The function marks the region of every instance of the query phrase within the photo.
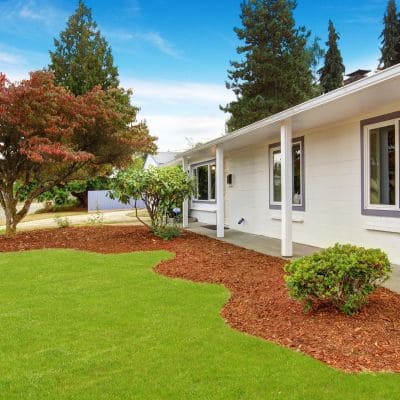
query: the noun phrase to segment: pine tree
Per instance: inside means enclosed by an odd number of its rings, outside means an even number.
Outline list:
[[[220,109],[232,115],[227,124],[228,130],[232,131],[300,103],[312,97],[314,89],[311,67],[313,57],[306,44],[311,34],[304,27],[296,28],[293,13],[297,3],[293,0],[244,0],[241,6],[241,14],[242,28],[235,28],[236,36],[245,43],[237,48],[237,53],[243,57],[242,61],[230,61],[231,68],[228,72],[227,88],[232,89],[237,99]]]
[[[330,19],[329,24],[329,38],[327,43],[328,49],[325,56],[324,65],[319,71],[320,75],[320,82],[321,88],[323,93],[327,93],[343,86],[343,78],[345,70],[345,67],[343,63],[343,59],[337,43],[340,37],[336,31],[332,21]]]
[[[382,40],[381,55],[380,62],[380,66],[384,69],[400,63],[400,23],[396,5],[395,0],[389,0],[384,18],[384,29],[380,37]]]
[[[80,0],[77,9],[73,15],[69,18],[66,29],[60,33],[59,39],[54,39],[55,51],[50,51],[51,62],[50,69],[55,73],[55,80],[57,84],[66,87],[77,96],[85,93],[97,85],[100,85],[104,89],[111,87],[116,87],[119,85],[117,68],[113,65],[113,58],[110,47],[104,37],[102,37],[95,21],[93,21],[91,10]]]

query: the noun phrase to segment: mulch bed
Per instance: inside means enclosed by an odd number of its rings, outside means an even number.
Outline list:
[[[380,289],[370,297],[368,306],[354,317],[348,317],[331,308],[323,308],[308,314],[304,314],[301,305],[289,298],[284,284],[283,273],[284,260],[241,248],[205,237],[186,232],[182,237],[169,242],[154,237],[143,227],[102,226],[98,227],[41,230],[18,234],[14,239],[0,238],[0,252],[48,248],[70,248],[105,253],[117,253],[141,250],[157,250],[164,249],[176,253],[175,259],[161,263],[155,270],[169,277],[177,277],[199,282],[221,283],[231,291],[231,298],[221,312],[222,316],[232,327],[249,334],[261,337],[289,348],[298,350],[332,366],[347,371],[391,371],[400,372],[400,295],[385,289]]]

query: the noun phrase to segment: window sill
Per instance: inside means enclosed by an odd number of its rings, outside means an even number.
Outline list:
[[[379,209],[367,208],[363,208],[361,212],[362,215],[367,216],[387,217],[390,218],[400,218],[400,210],[398,209]]]
[[[304,223],[304,218],[302,217],[292,217],[292,222],[297,223]],[[282,221],[282,218],[279,216],[274,216],[270,218],[272,219],[270,220],[278,221]]]
[[[192,203],[203,204],[216,204],[216,200],[197,200],[193,199],[192,202]]]
[[[390,225],[377,224],[371,223],[367,223],[364,227],[366,230],[375,231],[392,233],[396,233],[400,234],[400,226]]]

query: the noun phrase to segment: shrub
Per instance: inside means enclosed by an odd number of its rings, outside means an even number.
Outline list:
[[[379,249],[366,249],[350,245],[342,245],[336,244],[335,246],[324,250],[308,257],[304,257],[293,261],[285,267],[285,280],[291,297],[304,302],[305,310],[311,310],[315,302],[329,302],[346,314],[351,315],[358,311],[367,301],[367,297],[372,292],[390,276],[391,268],[387,255]]]
[[[159,237],[165,240],[170,240],[172,239],[180,236],[181,232],[179,228],[175,226],[160,226],[152,229],[154,235]]]
[[[102,225],[104,221],[104,214],[100,211],[98,207],[96,207],[96,212],[88,217],[88,224],[93,226],[98,225]]]
[[[67,217],[63,218],[58,216],[54,218],[54,219],[56,223],[59,228],[66,228],[70,226],[70,221]]]
[[[132,199],[141,199],[144,203],[151,221],[151,227],[140,218],[135,202],[134,207],[136,211],[136,218],[145,225],[150,227],[154,232],[158,231],[162,232],[163,228],[167,228],[174,208],[180,208],[184,200],[190,198],[194,192],[194,180],[188,174],[179,167],[163,167],[159,168],[151,167],[148,169],[138,169],[135,165],[134,167],[119,171],[112,181],[112,189],[110,197],[116,199],[125,204],[131,204]]]

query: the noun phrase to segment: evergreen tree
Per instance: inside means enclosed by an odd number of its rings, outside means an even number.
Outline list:
[[[232,131],[300,103],[312,97],[314,89],[311,67],[313,57],[306,44],[311,34],[304,27],[296,28],[293,13],[297,3],[293,0],[244,0],[241,6],[241,14],[242,28],[235,28],[236,36],[245,43],[237,48],[237,53],[243,57],[242,62],[231,61],[231,69],[227,71],[230,82],[226,84],[228,89],[232,89],[236,96],[236,100],[221,108],[224,112],[232,114],[227,124],[228,130]]]
[[[384,69],[400,63],[400,23],[396,5],[395,0],[389,0],[384,18],[384,29],[380,37],[382,41],[380,65]]]
[[[67,88],[76,95],[80,95],[85,93],[97,85],[100,85],[104,89],[118,86],[118,70],[114,65],[110,47],[104,37],[102,37],[95,21],[93,21],[91,10],[80,0],[77,9],[73,15],[69,18],[66,29],[60,33],[59,39],[54,39],[55,51],[50,51],[51,62],[50,69],[54,72],[56,83]]]
[[[343,77],[345,72],[345,68],[341,54],[337,43],[340,37],[336,31],[332,21],[329,21],[329,38],[327,43],[328,49],[325,56],[324,66],[319,70],[320,76],[320,82],[321,88],[323,93],[327,93],[343,86]]]

